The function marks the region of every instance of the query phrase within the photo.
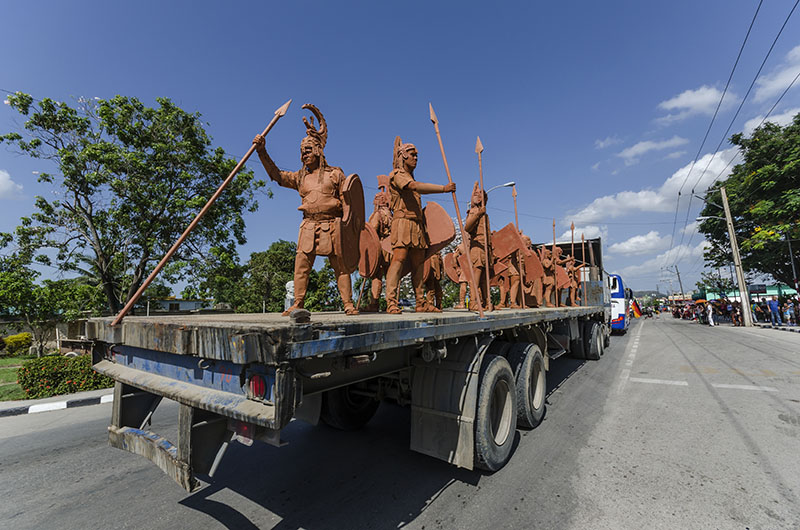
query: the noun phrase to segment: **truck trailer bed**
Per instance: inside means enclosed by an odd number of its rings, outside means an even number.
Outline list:
[[[251,362],[274,363],[296,359],[373,352],[476,334],[503,330],[545,322],[591,315],[604,311],[600,306],[550,308],[507,309],[486,313],[484,319],[467,310],[446,310],[441,313],[418,313],[408,310],[398,315],[370,313],[347,317],[343,312],[328,312],[312,313],[310,322],[299,324],[277,313],[231,314],[207,314],[168,316],[127,316],[119,326],[111,327],[112,318],[94,318],[87,323],[87,334],[90,339],[107,343],[244,364]]]

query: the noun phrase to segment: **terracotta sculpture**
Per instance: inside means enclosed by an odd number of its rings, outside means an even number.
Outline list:
[[[519,302],[520,275],[518,269],[515,264],[515,256],[512,254],[499,261],[507,267],[498,278],[498,284],[500,292],[500,299],[497,308],[510,308],[514,309],[520,307]],[[508,303],[505,302],[508,298]]]
[[[382,243],[391,237],[392,215],[390,208],[390,198],[388,190],[389,177],[385,175],[378,176],[379,189],[382,189],[375,195],[374,202],[374,210],[367,222],[373,227]],[[387,273],[391,259],[391,254],[382,248],[378,267],[371,279],[371,294],[372,300],[365,310],[369,312],[377,312],[379,309],[379,303],[383,285],[382,280]]]
[[[425,263],[425,278],[426,300],[429,305],[433,305],[440,310],[442,309],[442,302],[443,294],[441,286],[441,281],[443,273],[443,263],[441,254],[437,252],[431,255]]]
[[[464,225],[464,229],[469,237],[470,259],[480,294],[482,306],[491,312],[492,308],[490,295],[485,277],[487,266],[491,267],[492,257],[489,253],[489,264],[486,263],[486,253],[488,241],[488,219],[485,207],[488,197],[486,193],[481,189],[477,181],[474,186],[470,205]],[[474,300],[474,295],[470,305],[471,307]],[[487,221],[483,222],[486,216]]]
[[[387,313],[394,314],[402,313],[398,303],[398,292],[399,284],[406,261],[410,262],[412,279],[416,302],[416,312],[439,312],[437,308],[427,303],[424,296],[423,272],[426,250],[429,246],[429,240],[424,222],[420,194],[452,193],[457,188],[453,182],[446,185],[418,182],[413,178],[418,159],[418,154],[415,145],[408,143],[403,144],[398,136],[395,141],[393,168],[390,178],[390,204],[393,214],[390,240],[392,249],[392,258],[387,275]]]
[[[455,309],[466,309],[465,303],[467,291],[468,280],[466,276],[466,272],[462,269],[461,258],[462,254],[461,245],[458,245],[453,252],[446,254],[443,258],[443,268],[450,280],[459,285],[459,302],[452,307]]]
[[[568,305],[573,306],[579,305],[580,298],[578,295],[578,290],[581,282],[580,277],[582,265],[576,265],[576,260],[574,256],[569,256],[566,261],[566,269],[569,280],[569,294]]]
[[[303,118],[307,135],[301,142],[300,151],[303,167],[296,172],[281,171],[266,152],[264,136],[258,134],[253,141],[260,159],[269,177],[280,186],[297,190],[301,197],[301,206],[297,208],[303,212],[303,219],[299,231],[294,271],[295,303],[282,314],[289,315],[293,310],[303,308],[310,273],[317,255],[328,257],[335,272],[338,287],[347,316],[358,314],[352,300],[352,291],[350,274],[358,265],[358,235],[363,227],[363,191],[361,191],[361,219],[351,219],[357,227],[355,232],[343,222],[346,207],[359,209],[358,201],[347,194],[355,174],[346,179],[342,169],[327,164],[323,152],[328,136],[327,124],[321,112],[313,105],[307,104],[302,107],[311,111],[319,120],[319,128],[315,128],[313,117],[310,122]],[[353,248],[355,248],[355,265],[352,264]],[[354,241],[348,236],[353,233],[357,234]],[[361,190],[359,181],[356,186]]]
[[[552,300],[556,282],[556,267],[552,252],[547,247],[543,246],[540,249],[540,259],[544,272],[544,276],[542,279],[542,283],[543,291],[542,300],[545,306],[550,307],[555,306]]]
[[[543,280],[545,276],[544,270],[539,256],[534,249],[531,239],[526,235],[522,234],[524,245],[525,273],[525,283],[522,287],[525,297],[527,307],[538,307],[542,304],[543,296]]]

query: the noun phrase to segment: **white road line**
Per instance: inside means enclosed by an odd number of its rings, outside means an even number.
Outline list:
[[[66,400],[61,402],[57,402],[40,404],[30,406],[28,412],[29,414],[34,413],[64,409],[68,408]]]
[[[629,378],[630,372],[630,370],[626,368],[622,370],[618,387],[618,394],[622,394],[624,390],[626,384]]]
[[[731,389],[743,390],[758,391],[774,392],[778,392],[778,389],[772,387],[752,385],[746,385],[724,384],[716,384],[712,383],[712,386],[716,388]]]
[[[627,345],[626,351],[631,359],[635,356],[637,345],[633,344],[639,339],[643,326],[643,322],[639,324],[636,332],[636,336]],[[617,390],[618,395],[623,393],[627,382],[630,376],[630,368],[624,368],[620,375],[620,379]],[[632,365],[632,360],[626,362],[627,367]]]
[[[108,403],[113,402],[113,394],[107,394],[109,395],[105,395],[101,396],[100,401],[101,405],[103,403]]]
[[[630,359],[625,362],[626,366],[628,366],[628,367],[632,366],[633,362],[633,361],[634,360]]]
[[[688,386],[688,382],[686,381],[669,380],[655,379],[643,378],[631,377],[628,379],[632,382],[658,384],[678,386]]]

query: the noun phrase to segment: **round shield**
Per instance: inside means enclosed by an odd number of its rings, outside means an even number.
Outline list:
[[[359,273],[363,278],[374,278],[380,264],[382,250],[378,234],[370,224],[365,224],[360,234],[359,246],[360,248]]]
[[[443,256],[443,267],[445,272],[452,282],[458,283],[462,281],[460,277],[460,270],[456,261],[455,254],[451,252]]]
[[[340,192],[343,210],[340,237],[336,238],[336,252],[342,259],[347,271],[352,272],[359,268],[360,254],[359,246],[362,231],[365,224],[365,213],[363,187],[357,174],[351,174],[345,180]]]
[[[425,223],[429,241],[429,247],[426,252],[427,256],[437,253],[446,247],[455,237],[455,227],[451,218],[444,208],[436,202],[428,201],[426,206],[423,211],[425,219]]]

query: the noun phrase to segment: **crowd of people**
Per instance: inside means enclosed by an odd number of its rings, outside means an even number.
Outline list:
[[[702,324],[713,326],[721,322],[729,323],[735,326],[743,326],[743,320],[740,302],[728,300],[716,300],[708,301],[700,300],[690,304],[680,305],[674,305],[671,309],[674,318],[679,318],[696,321]],[[797,316],[796,311],[800,303],[800,299],[796,296],[789,296],[783,297],[773,296],[768,299],[766,298],[754,299],[751,304],[751,311],[754,321],[776,325],[797,325]]]

